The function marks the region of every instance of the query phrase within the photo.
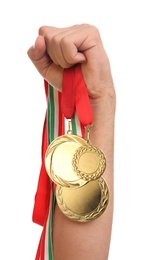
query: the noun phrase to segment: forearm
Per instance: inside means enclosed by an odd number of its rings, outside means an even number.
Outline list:
[[[69,219],[61,213],[57,205],[56,204],[55,211],[53,227],[53,246],[54,260],[87,260],[85,259],[94,260],[107,260],[109,251],[111,232],[113,212],[113,161],[114,139],[114,128],[115,106],[115,94],[113,90],[111,95],[105,95],[101,98],[95,100],[91,100],[92,107],[94,116],[93,126],[91,130],[90,137],[91,143],[101,149],[104,153],[106,158],[106,168],[105,172],[103,176],[108,186],[109,190],[109,202],[107,207],[104,213],[97,219],[93,221],[86,223],[81,223],[75,222]]]

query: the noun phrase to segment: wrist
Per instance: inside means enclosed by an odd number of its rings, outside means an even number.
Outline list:
[[[100,95],[94,99],[90,98],[90,101],[93,113],[93,125],[91,131],[91,141],[99,147],[103,149],[104,149],[104,146],[108,146],[108,148],[112,142],[113,144],[114,134],[115,112],[116,108],[116,96],[114,88],[113,87],[110,91],[106,91],[101,95]]]
[[[105,115],[106,117],[106,113],[108,109],[109,113],[115,113],[116,103],[116,94],[115,89],[113,84],[110,85],[106,87],[101,87],[100,89],[102,90],[94,91],[93,95],[89,96],[90,98],[90,102],[93,112],[93,114],[96,114],[96,110],[100,109],[100,113],[104,110],[104,117]],[[104,109],[106,108],[106,110],[105,111]]]

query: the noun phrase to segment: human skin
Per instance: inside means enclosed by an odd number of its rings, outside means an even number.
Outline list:
[[[107,260],[109,253],[112,228],[113,213],[114,173],[114,128],[115,116],[116,98],[114,85],[109,60],[104,48],[99,31],[96,27],[88,24],[82,24],[64,28],[59,28],[48,26],[41,26],[34,46],[30,47],[28,51],[28,55],[32,62],[44,79],[61,92],[62,85],[63,69],[72,67],[74,65],[79,63],[81,67],[85,83],[87,88],[94,117],[90,135],[90,139],[92,143],[104,152],[106,159],[106,168],[103,176],[109,188],[109,203],[105,211],[100,217],[93,221],[86,223],[81,223],[73,221],[66,217],[60,210],[56,203],[53,224],[53,250],[54,260]]]

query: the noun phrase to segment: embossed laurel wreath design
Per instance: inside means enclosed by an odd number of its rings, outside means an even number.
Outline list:
[[[106,160],[104,155],[102,151],[99,149],[89,144],[86,144],[86,145],[79,147],[76,151],[73,157],[72,161],[72,165],[75,171],[79,178],[84,179],[88,181],[95,180],[101,177],[102,173],[103,174],[106,167]],[[86,153],[95,153],[99,160],[99,165],[95,172],[89,174],[84,172],[79,169],[79,161],[82,155]]]

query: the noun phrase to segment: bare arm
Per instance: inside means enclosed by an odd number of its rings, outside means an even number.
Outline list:
[[[99,32],[96,27],[86,24],[63,28],[59,28],[44,26],[40,28],[38,38],[36,39],[35,46],[28,50],[28,54],[33,63],[43,77],[55,87],[61,91],[63,68],[68,68],[78,63],[81,63],[81,67],[85,82],[87,87],[94,116],[94,120],[90,138],[92,143],[101,149],[105,153],[107,164],[106,170],[103,176],[109,188],[109,203],[107,209],[98,219],[87,223],[77,223],[65,217],[56,204],[53,226],[53,248],[54,260],[107,260],[109,251],[112,225],[113,209],[113,170],[114,148],[114,130],[115,108],[115,92],[108,58],[103,46]]]

